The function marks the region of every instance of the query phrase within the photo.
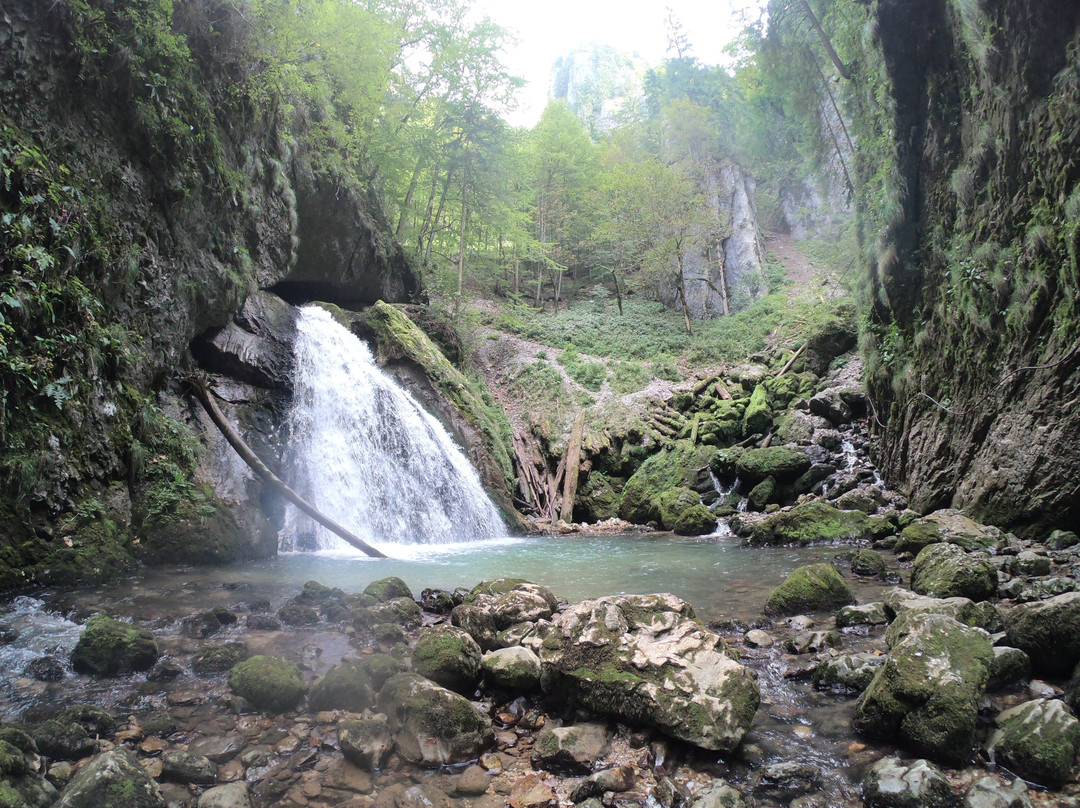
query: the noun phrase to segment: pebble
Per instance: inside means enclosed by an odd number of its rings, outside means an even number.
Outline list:
[[[478,765],[471,765],[465,769],[458,781],[456,789],[459,794],[466,796],[476,796],[485,793],[491,784],[491,775],[485,769]]]
[[[144,739],[139,746],[140,752],[146,755],[156,755],[161,753],[168,746],[167,742],[160,738],[156,737],[152,737]]]
[[[203,699],[202,694],[191,691],[180,691],[176,692],[170,692],[167,697],[168,704],[175,706],[189,706],[202,703]]]
[[[748,646],[753,647],[767,648],[772,646],[776,640],[768,633],[759,629],[754,629],[747,632],[744,636],[745,641]]]
[[[290,755],[299,749],[301,745],[301,739],[291,735],[282,739],[275,744],[274,748],[277,753],[281,755]]]

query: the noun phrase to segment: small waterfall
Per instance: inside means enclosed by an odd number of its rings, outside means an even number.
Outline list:
[[[287,460],[292,486],[318,509],[372,544],[442,544],[504,536],[508,532],[470,463],[440,424],[376,365],[368,347],[322,309],[314,306],[301,309],[295,348],[294,404],[289,420],[291,438]],[[350,550],[350,546],[289,505],[280,541],[282,550]]]

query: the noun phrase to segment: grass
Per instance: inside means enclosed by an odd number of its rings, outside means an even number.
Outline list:
[[[489,326],[563,351],[560,360],[572,377],[590,389],[598,390],[574,376],[575,371],[587,375],[594,384],[598,371],[586,367],[578,354],[588,354],[619,362],[611,367],[613,387],[632,390],[642,377],[680,378],[680,366],[697,366],[735,362],[779,344],[795,345],[804,333],[833,316],[841,299],[790,301],[782,291],[760,299],[745,310],[729,317],[693,322],[694,333],[687,336],[682,315],[652,301],[624,301],[624,315],[620,315],[614,302],[597,296],[557,313],[541,312],[524,305],[509,305],[500,313],[489,317]]]

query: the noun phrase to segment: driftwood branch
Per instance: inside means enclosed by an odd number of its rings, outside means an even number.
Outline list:
[[[806,348],[809,343],[804,343],[794,354],[775,377],[778,378],[784,375],[793,365]]]
[[[228,442],[244,461],[257,475],[285,498],[297,506],[300,510],[359,550],[372,557],[385,558],[385,554],[365,542],[337,523],[325,516],[273,473],[252,451],[228,421],[209,393],[205,386],[195,381],[189,381],[188,387],[191,392],[200,402]]]

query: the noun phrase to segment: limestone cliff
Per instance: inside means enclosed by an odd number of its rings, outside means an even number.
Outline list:
[[[122,568],[135,556],[168,560],[184,547],[187,559],[224,560],[274,552],[273,534],[223,502],[213,490],[199,423],[179,384],[192,338],[226,326],[254,289],[274,287],[291,299],[321,298],[349,305],[417,299],[423,293],[371,194],[342,174],[306,138],[305,119],[312,111],[284,105],[262,81],[241,7],[222,0],[132,4],[116,0],[10,0],[0,12],[0,369],[2,385],[0,476],[0,588],[33,581],[104,577]],[[237,396],[273,389],[274,380],[247,378]]]
[[[875,248],[870,275],[871,317],[866,346],[882,466],[892,484],[908,488],[915,508],[961,507],[980,520],[1039,535],[1052,527],[1080,528],[1080,60],[1080,5],[1049,0],[991,2],[981,0],[879,0],[868,7],[873,41],[861,64],[866,85],[892,104],[863,121],[862,176],[887,179],[864,198],[862,226]]]

